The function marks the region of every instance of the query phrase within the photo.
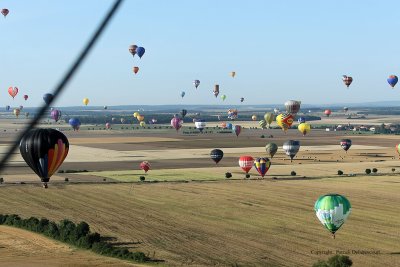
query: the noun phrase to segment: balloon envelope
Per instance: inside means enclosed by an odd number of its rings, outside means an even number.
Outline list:
[[[133,70],[134,74],[137,74],[139,70],[139,67],[135,66],[134,68],[133,66]]]
[[[351,205],[348,199],[342,195],[336,194],[328,194],[319,197],[315,203],[314,208],[316,215],[319,220],[325,227],[329,231],[334,235],[340,228],[344,223],[347,219],[351,211]]]
[[[197,89],[197,88],[200,84],[200,80],[194,80],[193,83],[196,89]]]
[[[185,95],[185,92],[183,90],[181,93],[181,94],[182,99]]]
[[[199,120],[196,120],[195,125],[197,129],[198,129],[201,133],[206,126],[206,124],[205,120],[201,119],[197,119]]]
[[[340,141],[340,145],[344,151],[345,150],[347,153],[347,150],[351,147],[352,143],[353,142],[349,139],[343,139]]]
[[[141,169],[145,171],[146,174],[149,169],[150,171],[151,166],[149,162],[148,161],[144,161],[142,162],[141,162],[139,166],[140,168]]]
[[[47,93],[43,95],[43,99],[46,104],[49,105],[49,104],[52,100],[54,96],[52,95],[54,94]]]
[[[395,75],[390,75],[388,79],[387,80],[387,81],[392,88],[395,88],[393,87],[397,84],[398,80],[398,77]]]
[[[253,167],[254,161],[253,157],[249,156],[241,156],[239,159],[239,165],[246,173],[247,174],[251,169]]]
[[[271,165],[271,161],[267,158],[257,158],[254,162],[254,166],[255,168],[263,178],[269,169]]]
[[[21,155],[25,161],[30,167],[40,178],[43,183],[47,183],[52,175],[54,174],[61,165],[68,154],[69,146],[68,140],[64,134],[54,129],[34,129],[25,134],[21,140],[20,145],[20,151]]]
[[[300,109],[301,101],[291,100],[287,100],[289,101],[286,101],[284,105],[285,105],[286,111],[287,113],[292,114],[297,114]]]
[[[216,164],[222,160],[224,154],[222,150],[218,149],[214,149],[210,152],[210,156],[211,158]]]
[[[293,123],[294,118],[292,114],[286,113],[285,114],[281,114],[276,117],[276,121],[278,125],[282,128],[282,130],[286,132],[291,126]]]
[[[89,99],[88,98],[84,98],[83,100],[83,104],[87,106],[89,102]]]
[[[51,118],[55,120],[55,122],[59,122],[58,121],[61,117],[61,111],[56,109],[53,109],[50,114]]]
[[[331,115],[332,111],[330,109],[326,109],[324,112],[324,114],[328,117]]]
[[[311,125],[307,123],[301,123],[298,125],[298,129],[303,135],[304,136],[311,131]]]
[[[136,53],[139,57],[140,58],[144,55],[145,51],[145,48],[143,47],[137,47],[136,49]]]
[[[186,116],[187,112],[187,110],[186,109],[182,109],[180,113],[180,114],[182,117],[183,118]]]
[[[15,99],[13,98],[17,95],[19,90],[18,87],[9,87],[8,90],[8,92],[13,99]]]
[[[74,130],[75,131],[79,130],[81,123],[79,119],[77,118],[71,118],[70,120],[69,118],[69,123]]]
[[[265,147],[267,153],[271,158],[271,160],[276,153],[278,149],[278,146],[274,143],[268,143]]]
[[[9,13],[9,10],[7,9],[3,9],[2,8],[1,13],[5,18]]]
[[[343,75],[342,78],[343,81],[346,86],[349,87],[353,80],[353,78],[345,75]]]
[[[23,97],[25,101],[28,99],[28,95],[24,95]]]
[[[300,146],[300,142],[296,140],[290,140],[283,143],[283,149],[288,156],[289,156],[291,160],[291,162],[299,150]]]
[[[183,123],[182,119],[178,118],[179,117],[175,117],[171,119],[171,126],[177,131],[181,128]]]
[[[239,125],[235,125],[233,131],[236,135],[238,137],[241,132],[242,127]]]

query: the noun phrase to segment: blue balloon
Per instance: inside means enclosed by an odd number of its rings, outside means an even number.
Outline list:
[[[144,55],[145,51],[145,48],[143,47],[137,47],[136,49],[136,53],[140,58]]]
[[[304,117],[300,117],[298,120],[299,123],[302,124],[300,123],[305,123],[306,121]]]
[[[182,99],[185,95],[185,92],[183,90],[181,93],[181,94]]]
[[[8,104],[6,107],[7,112],[8,111],[10,110],[10,106]]]
[[[388,79],[387,80],[387,81],[392,88],[396,85],[398,81],[398,77],[394,75],[390,75]]]
[[[47,105],[48,105],[53,98],[53,94],[47,93],[43,96],[43,99]]]
[[[69,121],[69,123],[72,127],[75,130],[79,130],[79,128],[81,124],[80,120],[77,118],[71,118]]]
[[[231,123],[227,123],[226,126],[226,128],[232,130],[233,129],[233,125]]]

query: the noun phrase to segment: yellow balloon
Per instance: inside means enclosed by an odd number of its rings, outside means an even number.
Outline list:
[[[293,118],[294,118],[291,114],[285,113],[287,114],[281,114],[276,117],[276,121],[278,125],[282,128],[282,130],[286,132],[289,129],[293,122]]]
[[[141,115],[137,112],[133,112],[135,113],[133,115],[136,119],[138,115]]]
[[[230,73],[231,77],[235,77],[236,73],[237,72],[233,71]]]
[[[87,106],[89,102],[89,99],[88,98],[84,98],[83,100],[83,104]]]
[[[143,121],[141,121],[140,124],[141,127],[143,127],[147,124]]]
[[[302,123],[298,125],[298,130],[304,135],[305,135],[311,131],[311,125],[307,123]]]

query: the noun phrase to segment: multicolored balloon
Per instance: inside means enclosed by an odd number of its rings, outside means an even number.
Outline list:
[[[254,162],[254,166],[255,168],[263,178],[269,169],[271,165],[271,161],[267,158],[257,158]]]
[[[336,194],[328,194],[319,197],[315,203],[314,208],[316,215],[319,220],[332,235],[335,239],[335,234],[345,222],[351,212],[351,205],[348,199],[342,195]]]
[[[303,135],[304,136],[311,131],[311,125],[307,123],[301,123],[298,125],[298,129]]]
[[[290,157],[292,163],[293,158],[295,157],[298,152],[300,148],[300,142],[296,140],[290,140],[283,143],[283,149],[288,156]]]
[[[173,119],[172,117],[170,124],[171,122],[171,126],[177,131],[180,131],[178,130],[182,127],[183,121],[182,119],[178,117],[174,117]]]
[[[224,154],[222,150],[218,149],[214,149],[210,152],[210,156],[213,161],[217,164],[222,160]]]
[[[136,52],[136,49],[139,47],[136,45],[131,45],[128,47],[128,51],[133,55],[131,56],[135,56]]]
[[[265,147],[267,153],[271,158],[271,160],[276,153],[278,149],[278,146],[274,143],[268,143]]]
[[[9,10],[7,9],[3,9],[2,8],[1,13],[4,17],[4,18],[9,14]]]
[[[343,75],[342,78],[343,81],[346,86],[349,87],[353,80],[353,78],[345,75]]]
[[[28,99],[28,95],[24,95],[23,97],[25,101]]]
[[[230,109],[226,112],[228,113],[228,118],[232,120],[233,120],[237,119],[238,115],[238,110],[236,109]]]
[[[279,126],[281,127],[284,132],[285,132],[290,128],[293,123],[294,118],[292,114],[286,113],[285,114],[281,114],[276,117],[276,121],[278,125]]]
[[[39,176],[45,188],[46,188],[51,176],[57,171],[67,156],[69,149],[69,143],[67,137],[62,133],[53,129],[44,129],[43,128],[31,130],[25,134],[21,140],[19,146],[21,155],[30,168]]]
[[[393,87],[397,84],[398,80],[398,77],[395,75],[390,75],[388,79],[387,80],[387,81],[392,88],[395,88]]]
[[[18,117],[20,113],[20,109],[19,108],[15,108],[13,111],[14,115],[18,118]]]
[[[141,162],[139,166],[140,168],[140,169],[144,170],[144,171],[146,174],[149,169],[150,171],[151,166],[149,162],[148,161],[144,161],[142,162]]]
[[[259,125],[262,129],[266,129],[267,123],[265,120],[261,120],[259,121]]]
[[[9,87],[8,90],[9,95],[14,99],[16,95],[17,95],[19,90],[18,87]]]
[[[81,123],[79,119],[77,118],[71,118],[70,120],[69,118],[69,123],[74,130],[74,131],[78,131],[81,125]]]
[[[303,117],[300,117],[299,116],[298,121],[299,124],[307,122],[305,121],[307,120]]]
[[[249,156],[241,156],[239,159],[239,165],[242,169],[243,170],[248,174],[248,173],[251,169],[253,167],[254,161],[253,157]]]
[[[200,80],[194,80],[193,83],[196,89],[197,89],[200,84]]]
[[[289,101],[286,101],[284,105],[285,105],[286,111],[288,113],[293,115],[297,114],[300,109],[301,101],[291,100],[287,100]]]
[[[236,74],[235,70],[234,72],[233,70],[230,74],[231,77],[234,78]]]
[[[236,135],[238,137],[241,132],[242,128],[240,125],[235,125],[233,131]]]
[[[352,143],[353,142],[349,139],[342,139],[340,142],[340,147],[341,145],[342,149],[346,151],[347,154],[348,149],[351,147]]]
[[[136,66],[134,67],[133,68],[133,73],[136,74],[138,73],[139,69],[140,68]]]

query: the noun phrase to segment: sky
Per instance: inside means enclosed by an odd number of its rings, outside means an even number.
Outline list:
[[[390,74],[400,75],[400,36],[398,32],[400,21],[395,13],[400,7],[400,1],[345,0],[329,1],[311,0],[307,1],[231,0],[150,0],[144,1],[126,0],[88,57],[66,89],[57,100],[55,106],[81,106],[83,97],[89,98],[91,106],[114,105],[193,104],[237,105],[244,96],[246,104],[270,104],[283,103],[289,99],[296,99],[308,104],[327,105],[334,103],[345,103],[400,100],[400,88],[391,89],[386,80]],[[43,104],[42,95],[51,92],[66,71],[113,2],[104,0],[34,0],[1,0],[0,8],[7,8],[11,11],[5,19],[0,18],[0,105],[33,107]],[[130,55],[127,47],[132,44],[145,47],[146,52],[142,59]],[[212,91],[215,84],[220,84],[220,93],[227,96],[225,101],[214,97]],[[8,86],[17,86],[20,90],[14,101],[7,93]],[[353,83],[348,90],[341,80],[344,74],[353,77]],[[191,82],[198,78],[202,83],[196,90]],[[131,69],[135,66],[140,67],[139,73],[134,75]],[[236,71],[235,79],[229,76],[230,71]],[[187,92],[184,98],[179,97],[182,91]],[[23,98],[24,94],[30,95],[26,102]]]

